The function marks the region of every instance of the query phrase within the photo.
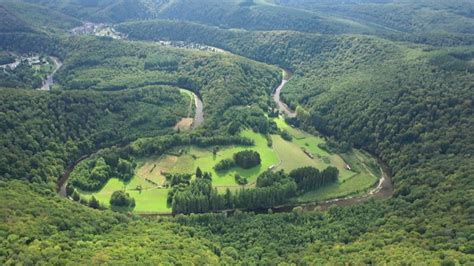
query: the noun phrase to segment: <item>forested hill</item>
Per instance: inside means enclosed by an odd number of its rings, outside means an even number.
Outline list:
[[[0,109],[2,135],[0,148],[3,155],[0,161],[1,179],[22,179],[40,183],[45,182],[54,182],[61,176],[65,169],[81,156],[91,153],[103,147],[130,142],[140,136],[162,134],[167,131],[182,117],[186,115],[188,103],[185,98],[180,95],[176,88],[156,86],[138,90],[108,93],[87,92],[66,92],[48,93],[33,91],[2,89],[0,95],[2,99]],[[161,116],[153,116],[155,112],[160,112]]]
[[[472,215],[465,207],[473,205],[463,188],[473,187],[472,171],[467,165],[471,164],[474,139],[470,132],[474,130],[472,99],[474,82],[473,78],[472,47],[443,48],[440,39],[445,40],[444,34],[434,34],[432,39],[426,39],[426,43],[433,43],[439,47],[390,42],[384,39],[364,36],[326,36],[306,34],[295,32],[265,32],[231,31],[185,22],[150,21],[123,23],[118,27],[133,38],[182,40],[210,44],[252,58],[294,69],[295,73],[282,97],[293,107],[299,106],[299,117],[303,125],[316,128],[327,134],[372,151],[385,159],[393,170],[396,194],[391,206],[395,215],[392,219],[408,231],[418,230],[419,236],[409,238],[413,241],[432,241],[431,249],[440,250],[441,246],[436,247],[437,239],[443,239],[444,248],[463,246],[463,252],[469,253],[468,242],[462,241],[472,226],[468,221]],[[439,236],[444,224],[449,224],[456,233],[449,236]],[[393,229],[394,224],[386,224],[379,232]],[[446,212],[456,220],[446,221],[438,217],[446,217]],[[421,205],[434,207],[425,208],[422,215],[418,212]],[[464,37],[470,38],[467,32]],[[413,227],[417,223],[419,228]]]
[[[375,60],[366,53],[375,53],[387,57],[397,49],[397,44],[379,38],[365,35],[331,35],[311,34],[292,31],[260,31],[226,30],[189,22],[175,22],[164,20],[152,20],[139,22],[130,22],[117,25],[118,30],[127,34],[131,39],[150,40],[169,40],[202,43],[218,47],[255,60],[269,63],[296,70],[309,64],[309,61],[317,61],[314,59],[323,54],[331,56],[332,49],[339,49],[344,53],[365,53],[361,56],[353,56],[357,60]],[[342,62],[350,68],[352,62]],[[364,46],[362,50],[351,46]]]
[[[92,37],[79,37],[75,36],[66,41],[64,66],[58,74],[58,82],[65,90],[81,90],[90,89],[104,91],[114,91],[126,89],[133,89],[156,85],[171,85],[192,91],[200,95],[204,102],[204,107],[207,116],[219,114],[230,107],[236,105],[254,105],[266,106],[269,95],[280,79],[280,73],[277,68],[225,53],[212,53],[193,50],[178,49],[144,42],[114,41]]]
[[[335,18],[324,16],[324,14],[311,12],[300,9],[292,8],[271,4],[265,1],[217,0],[204,0],[198,1],[176,0],[171,1],[167,0],[152,1],[140,0],[129,0],[113,1],[102,0],[98,1],[41,1],[41,5],[74,18],[85,21],[112,23],[137,20],[158,19],[163,19],[193,21],[204,24],[218,26],[224,28],[241,28],[253,30],[296,30],[308,32],[331,33],[346,33],[351,32],[366,33],[378,31],[353,21],[347,21],[341,18]],[[31,1],[20,1],[23,3]]]
[[[347,34],[354,33],[375,35],[397,41],[405,41],[443,46],[450,45],[469,45],[474,43],[472,4],[469,0],[456,1],[418,0],[396,1],[346,1],[252,0],[206,0],[202,1],[170,0],[149,1],[143,0],[132,0],[110,1],[105,0],[89,1],[58,1],[48,0],[40,2],[41,7],[30,5],[37,2],[24,0],[15,2],[1,0],[0,4],[8,7],[16,14],[29,15],[24,17],[42,18],[36,21],[44,30],[66,30],[67,27],[80,21],[88,21],[106,23],[120,23],[130,21],[141,21],[153,19],[164,19],[174,21],[187,21],[227,29],[266,30],[290,30],[304,32],[330,34]],[[35,16],[28,14],[28,10],[35,10]],[[53,28],[44,27],[45,21]]]
[[[0,89],[0,127],[2,131],[0,152],[0,264],[219,264],[382,264],[474,265],[474,134],[474,22],[472,1],[402,0],[203,0],[150,1],[140,0],[42,0],[38,1],[0,1],[0,55],[35,53],[58,57],[65,63],[57,73],[52,92],[34,91],[21,86]],[[236,211],[231,215],[209,213],[146,218],[90,208],[56,195],[54,182],[72,162],[101,148],[113,154],[121,145],[126,153],[135,150],[163,151],[182,136],[191,143],[200,139],[245,140],[229,133],[234,126],[257,128],[258,123],[270,128],[267,115],[272,115],[271,92],[280,79],[280,70],[272,64],[294,71],[280,96],[298,115],[291,122],[295,127],[325,135],[330,149],[340,152],[355,147],[369,151],[387,163],[393,175],[394,195],[386,200],[371,199],[366,203],[343,207],[332,207],[325,211],[303,212],[297,207],[293,212],[257,214]],[[203,126],[189,133],[174,131],[171,126],[189,113],[190,98],[179,92],[183,87],[202,96],[206,114]],[[114,28],[128,35],[127,41],[94,36],[71,36],[67,31],[82,21],[115,23]],[[153,42],[161,40],[203,44],[218,47],[235,54],[169,47]],[[2,69],[1,82],[9,74]]]

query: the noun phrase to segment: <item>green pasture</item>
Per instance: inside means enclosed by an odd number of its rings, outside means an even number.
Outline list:
[[[141,161],[137,171],[142,177],[156,180],[161,183],[165,181],[164,177],[162,173],[166,172],[173,173],[194,173],[197,167],[200,167],[203,172],[211,172],[213,177],[213,184],[220,190],[227,188],[236,188],[240,187],[235,181],[235,173],[247,178],[250,186],[256,181],[256,177],[273,165],[277,165],[279,161],[278,157],[272,148],[268,147],[265,137],[250,130],[244,130],[241,135],[255,140],[255,145],[250,147],[246,146],[218,146],[219,149],[215,156],[212,151],[215,146],[204,148],[200,148],[195,146],[183,147],[177,147],[166,154],[158,157],[145,159]],[[260,166],[249,169],[244,169],[235,167],[227,171],[220,172],[216,172],[213,168],[218,162],[224,159],[232,158],[233,154],[246,149],[258,151],[261,156],[262,162]],[[150,170],[154,167],[153,171]]]
[[[156,213],[170,213],[172,209],[167,207],[166,200],[169,189],[157,187],[139,176],[135,176],[127,184],[116,178],[111,178],[103,188],[103,189],[98,192],[91,193],[89,192],[81,192],[82,195],[89,199],[93,194],[99,202],[104,205],[109,206],[109,201],[113,192],[119,190],[123,190],[123,189],[135,199],[136,205],[133,211],[140,213],[145,213],[149,212]],[[143,187],[141,192],[136,189],[140,185]]]
[[[247,178],[248,184],[244,187],[254,187],[257,176],[268,169],[290,171],[299,167],[312,166],[322,170],[330,166],[335,166],[340,170],[339,183],[301,195],[293,200],[303,202],[321,200],[361,193],[367,190],[376,183],[380,175],[377,163],[374,158],[363,152],[355,150],[350,153],[339,155],[330,153],[318,147],[319,143],[324,143],[324,139],[289,126],[282,118],[274,119],[280,129],[286,129],[293,137],[293,141],[287,141],[278,135],[271,135],[273,147],[268,147],[266,137],[250,130],[243,131],[240,135],[253,139],[256,145],[250,147],[237,145],[225,146],[218,146],[218,152],[214,155],[213,150],[216,146],[202,148],[195,146],[186,146],[176,147],[160,156],[139,159],[136,173],[130,182],[125,183],[115,178],[110,179],[101,191],[94,193],[81,193],[87,197],[93,195],[102,203],[107,206],[113,191],[125,189],[136,201],[135,213],[168,213],[172,210],[166,206],[166,200],[168,189],[164,187],[166,182],[164,173],[194,173],[198,166],[203,172],[212,172],[213,184],[221,193],[227,189],[236,190],[242,187],[235,182],[235,173]],[[261,155],[262,161],[261,165],[250,169],[244,169],[236,167],[224,172],[216,172],[213,168],[220,160],[232,158],[233,154],[246,149],[255,150]],[[143,188],[141,192],[137,190],[138,185]],[[346,164],[351,166],[351,170],[346,169]],[[312,154],[312,158],[307,153]]]
[[[382,173],[375,159],[370,155],[358,150],[353,149],[350,153],[343,154],[344,160],[352,167],[351,171],[345,170],[339,177],[337,183],[321,188],[317,190],[305,193],[293,199],[297,202],[321,201],[336,198],[352,195],[357,195],[365,193],[377,183]],[[353,173],[347,176],[346,172]]]

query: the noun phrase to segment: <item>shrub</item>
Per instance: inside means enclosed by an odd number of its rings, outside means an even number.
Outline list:
[[[235,175],[235,180],[237,184],[242,185],[246,185],[248,182],[247,178],[243,177],[238,174]]]
[[[293,137],[290,135],[288,131],[284,130],[282,130],[280,134],[283,139],[287,141],[291,141]]]

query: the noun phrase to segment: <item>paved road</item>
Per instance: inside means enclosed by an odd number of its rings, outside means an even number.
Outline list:
[[[195,114],[192,126],[193,129],[196,128],[201,125],[204,121],[203,107],[203,103],[199,96],[194,93],[193,92],[195,104]]]
[[[273,93],[273,98],[279,109],[281,113],[285,114],[288,117],[296,117],[296,112],[291,110],[282,100],[281,102],[280,96],[281,92],[285,85],[288,81],[287,77],[290,76],[290,72],[285,71],[285,74],[280,84],[275,90],[274,95]]]
[[[53,61],[55,64],[55,68],[51,74],[47,76],[47,77],[44,81],[43,79],[43,84],[41,88],[38,89],[41,90],[49,91],[54,82],[53,78],[55,74],[60,68],[62,66],[62,62],[57,58],[53,57],[50,57]]]

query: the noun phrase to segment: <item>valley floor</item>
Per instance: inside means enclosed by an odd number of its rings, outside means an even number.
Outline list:
[[[255,145],[250,147],[244,146],[226,146],[201,148],[194,146],[176,147],[161,156],[140,159],[134,176],[129,182],[125,183],[116,178],[111,178],[100,191],[92,193],[82,191],[81,194],[88,198],[93,196],[103,204],[109,206],[109,201],[113,192],[119,190],[125,190],[136,200],[135,213],[157,213],[166,214],[171,213],[171,209],[166,203],[167,195],[169,190],[166,185],[165,173],[194,173],[197,167],[206,172],[210,172],[213,177],[213,185],[222,194],[228,189],[232,191],[255,186],[256,177],[265,171],[270,170],[274,171],[283,170],[287,172],[301,167],[312,166],[321,170],[331,166],[338,168],[340,175],[337,183],[314,191],[302,194],[291,201],[300,203],[320,201],[353,195],[359,195],[366,192],[377,183],[381,175],[376,159],[363,151],[355,150],[345,154],[335,154],[321,149],[318,145],[326,141],[321,137],[315,136],[290,126],[283,119],[279,118],[274,120],[280,129],[288,131],[293,138],[291,141],[286,141],[279,135],[271,135],[273,145],[269,148],[265,136],[249,130],[242,131],[241,135],[254,140]],[[262,161],[261,165],[250,169],[245,169],[234,167],[227,171],[220,172],[212,169],[220,160],[231,158],[233,154],[246,149],[256,150],[261,155]],[[236,173],[248,180],[248,185],[238,185],[235,180]],[[215,148],[219,151],[215,154],[212,152]]]

